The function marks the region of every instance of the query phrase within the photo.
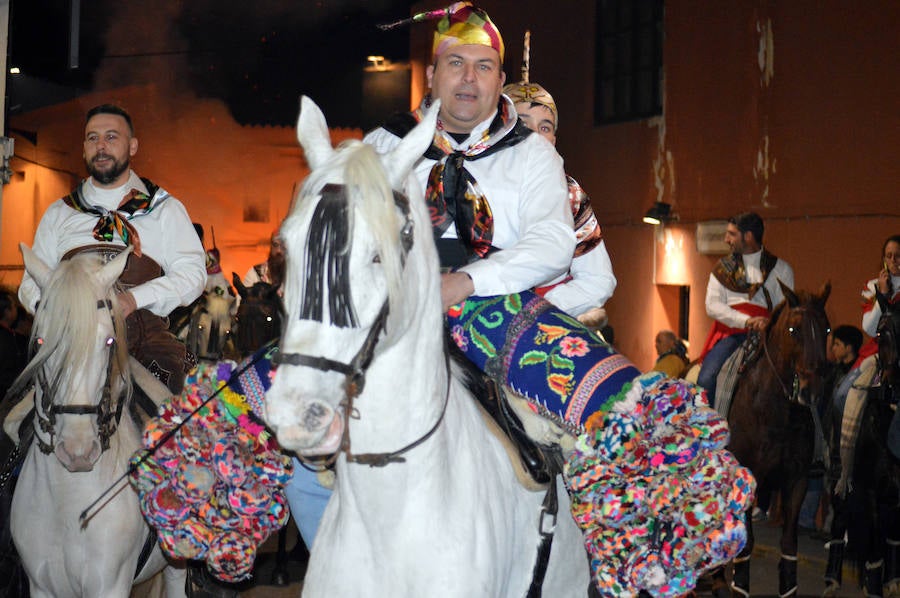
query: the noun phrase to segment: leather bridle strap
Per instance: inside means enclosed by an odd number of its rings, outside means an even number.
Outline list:
[[[355,397],[362,392],[365,384],[365,373],[374,356],[374,350],[385,327],[389,309],[388,302],[386,299],[362,345],[348,365],[326,357],[306,355],[299,353],[284,353],[280,351],[273,356],[273,362],[277,365],[287,365],[311,367],[323,371],[333,371],[344,374],[346,378],[345,389],[349,396]]]
[[[554,475],[547,490],[541,509],[541,516],[539,524],[540,542],[531,582],[526,598],[540,598],[542,594],[542,588],[548,565],[557,521],[558,508],[557,485],[557,476]]]
[[[442,422],[445,415],[449,400],[451,378],[449,353],[444,352],[447,381],[444,400],[440,415],[433,425],[423,436],[399,449],[388,453],[365,453],[354,455],[351,450],[349,426],[347,424],[341,443],[341,448],[347,456],[347,461],[368,465],[372,467],[382,467],[392,463],[406,462],[402,455],[427,441],[436,431]],[[343,403],[347,413],[351,413],[353,409],[353,398],[349,396]]]

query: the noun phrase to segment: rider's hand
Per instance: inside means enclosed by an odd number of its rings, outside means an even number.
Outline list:
[[[746,323],[746,328],[750,330],[764,331],[768,324],[769,318],[762,316],[758,316],[754,317],[750,317]]]
[[[877,287],[880,293],[884,295],[889,295],[891,290],[891,277],[889,272],[886,267],[880,271],[877,280]]]
[[[133,295],[128,290],[117,294],[116,298],[123,318],[127,317],[137,309],[136,305],[136,301]]]
[[[468,298],[474,291],[474,285],[472,280],[469,275],[464,272],[458,271],[444,274],[441,275],[441,295],[444,312],[450,307]]]

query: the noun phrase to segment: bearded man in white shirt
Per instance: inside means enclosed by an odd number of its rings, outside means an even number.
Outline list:
[[[32,251],[52,269],[62,261],[82,252],[98,253],[107,261],[131,245],[132,253],[117,284],[117,302],[126,320],[129,352],[175,394],[181,393],[186,371],[194,364],[184,345],[168,332],[166,317],[176,307],[189,304],[203,292],[207,277],[204,250],[183,204],[149,179],[141,178],[130,168],[130,160],[137,153],[138,145],[130,115],[118,106],[106,104],[91,108],[86,117],[83,155],[89,175],[69,195],[50,204],[36,230]],[[33,313],[40,299],[40,288],[26,271],[19,289],[19,297],[26,309]]]

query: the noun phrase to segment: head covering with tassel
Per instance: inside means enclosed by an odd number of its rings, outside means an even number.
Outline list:
[[[499,30],[484,10],[467,1],[460,1],[441,9],[419,13],[409,18],[388,24],[379,26],[383,31],[414,23],[439,19],[434,36],[432,57],[435,59],[452,47],[463,45],[483,45],[493,48],[499,53],[501,63],[504,58],[505,48]]]
[[[530,31],[526,30],[524,38],[524,44],[522,66],[522,81],[509,84],[503,88],[502,93],[508,96],[515,104],[522,103],[535,104],[544,106],[551,111],[554,121],[554,130],[558,129],[559,120],[557,107],[553,98],[541,85],[529,81],[530,59]]]

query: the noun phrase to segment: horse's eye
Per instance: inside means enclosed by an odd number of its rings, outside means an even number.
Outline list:
[[[372,259],[372,263],[381,263],[381,258],[380,254],[375,254]]]

